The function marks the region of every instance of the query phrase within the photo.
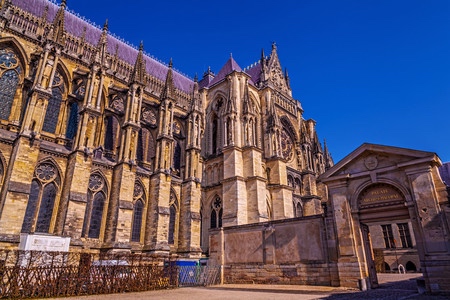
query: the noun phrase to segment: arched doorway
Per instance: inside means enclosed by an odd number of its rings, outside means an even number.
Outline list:
[[[397,273],[404,272],[407,262],[413,260],[415,264],[420,265],[420,261],[417,250],[412,228],[412,223],[410,214],[406,204],[406,197],[400,190],[391,184],[381,183],[376,183],[366,187],[358,194],[358,215],[366,265],[368,273],[368,283],[370,288],[374,288],[378,287],[378,278],[377,273],[381,273],[392,272]]]
[[[436,153],[365,143],[351,153],[320,176],[319,181],[326,184],[336,233],[336,254],[339,282],[341,286],[356,287],[370,275],[364,248],[369,248],[375,253],[371,256],[377,261],[375,237],[381,237],[380,241],[386,249],[386,243],[395,242],[398,247],[404,245],[408,249],[409,239],[417,251],[420,261],[410,260],[423,275],[426,290],[430,292],[450,291],[450,282],[445,274],[450,273],[450,243],[448,239],[450,214],[448,208],[449,203],[447,189],[440,176],[438,168],[442,163]],[[363,237],[364,231],[361,224],[368,225],[367,238]],[[397,268],[397,264],[387,260],[390,269]],[[389,238],[391,229],[393,238]],[[370,240],[371,244],[363,241]]]

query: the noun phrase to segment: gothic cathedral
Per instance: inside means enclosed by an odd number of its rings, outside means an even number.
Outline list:
[[[317,177],[333,165],[329,151],[318,140],[314,120],[305,120],[300,102],[293,98],[288,73],[282,69],[274,43],[268,56],[262,51],[259,61],[243,70],[231,56],[217,74],[208,69],[200,80],[187,78],[172,68],[172,62],[166,65],[145,54],[142,45],[136,49],[108,32],[108,24],[98,28],[67,10],[65,0],[58,5],[48,0],[0,0],[0,248],[18,248],[22,234],[70,237],[70,251],[122,251],[149,252],[162,257],[174,256],[194,259],[209,252],[208,232],[210,228],[225,227],[319,214],[327,197],[326,186],[317,183]]]

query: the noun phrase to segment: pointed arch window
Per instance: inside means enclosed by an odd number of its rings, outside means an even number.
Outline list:
[[[212,203],[211,212],[211,224],[210,228],[218,228],[222,227],[222,213],[223,215],[222,201],[219,196],[216,196]]]
[[[32,182],[28,202],[22,227],[22,232],[27,233],[34,232],[49,233],[56,198],[60,184],[60,178],[56,167],[51,163],[46,162],[38,165],[35,170],[34,178]]]
[[[75,137],[77,130],[79,119],[78,108],[78,104],[75,100],[74,102],[70,103],[69,108],[68,119],[67,123],[66,138],[71,139]]]
[[[106,185],[105,180],[100,174],[96,173],[91,175],[89,179],[88,194],[88,199],[84,219],[82,233],[82,237],[95,238],[99,239],[100,235],[107,195],[107,189]]]
[[[51,133],[55,133],[59,120],[59,116],[61,104],[62,103],[66,87],[63,79],[59,71],[56,71],[54,77],[52,85],[52,95],[49,100],[48,103],[43,125],[43,131]]]
[[[211,145],[211,152],[212,154],[216,154],[217,152],[217,148],[218,142],[217,144],[218,134],[218,119],[216,115],[215,114],[212,118],[212,124]]]
[[[108,158],[115,159],[118,151],[119,146],[120,130],[120,125],[118,120],[115,116],[111,115],[110,115],[106,117],[105,122],[106,131],[105,133],[104,142],[105,154]]]
[[[144,162],[148,164],[152,163],[152,161],[155,156],[155,143],[152,135],[149,129],[143,127],[139,130],[138,139],[138,145],[136,154],[137,156],[137,160],[140,162]]]
[[[174,244],[176,240],[177,227],[178,219],[178,207],[179,209],[178,201],[173,191],[172,190],[170,197],[170,204],[169,213],[170,211],[169,220],[168,243],[170,244]]]
[[[295,216],[298,217],[302,217],[303,215],[303,209],[300,203],[301,202],[297,202],[295,205]]]
[[[0,107],[0,119],[8,120],[11,110],[16,92],[19,84],[22,71],[19,60],[17,56],[11,48],[4,48],[0,50],[0,103],[2,104]]]
[[[136,181],[134,188],[134,194],[133,196],[134,200],[132,225],[131,236],[131,241],[136,242],[140,242],[141,238],[141,234],[144,208],[145,195],[144,194],[144,188],[140,182]]]
[[[181,162],[181,148],[179,140],[175,139],[174,142],[175,143],[173,161],[173,168],[176,174],[178,175],[180,174]]]

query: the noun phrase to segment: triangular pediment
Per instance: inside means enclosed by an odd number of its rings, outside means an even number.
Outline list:
[[[425,163],[436,163],[441,164],[440,160],[434,152],[430,152],[410,149],[383,145],[364,143],[320,176],[318,180],[324,180],[331,179],[333,177],[338,177],[381,169],[386,169],[399,168],[414,164]]]

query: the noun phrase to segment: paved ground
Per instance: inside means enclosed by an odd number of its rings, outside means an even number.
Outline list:
[[[300,300],[318,299],[331,300],[358,299],[407,300],[439,300],[450,299],[450,296],[435,296],[419,295],[417,290],[416,279],[420,277],[420,274],[380,274],[379,277],[380,288],[363,292],[356,290],[349,289],[318,286],[280,285],[263,285],[253,284],[231,285],[221,285],[209,287],[194,287],[136,293],[100,295],[93,296],[73,297],[69,298],[71,300],[120,300],[125,298],[130,299],[145,300],[152,299],[164,300],[177,299],[212,300],[242,300],[246,299],[257,300],[273,300],[284,299],[289,300],[293,299]],[[67,298],[56,298],[62,300]]]

